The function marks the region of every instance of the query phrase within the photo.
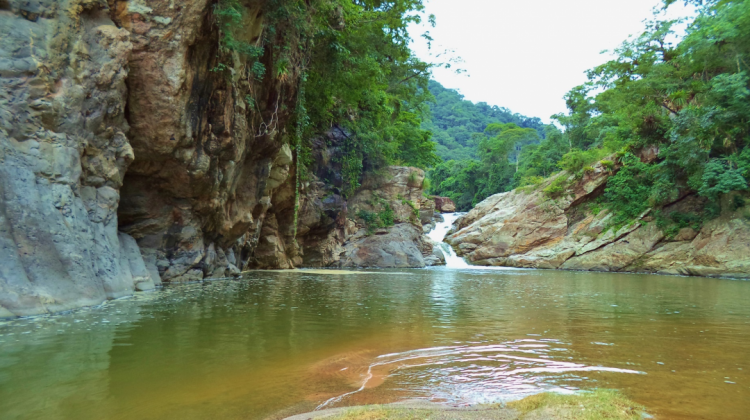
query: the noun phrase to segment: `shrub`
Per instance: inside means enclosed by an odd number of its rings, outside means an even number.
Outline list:
[[[544,178],[540,176],[530,176],[522,178],[520,185],[521,187],[532,186],[537,186],[541,184],[544,180]]]
[[[431,187],[431,183],[429,179],[427,178],[425,178],[423,182],[422,188],[425,193],[428,193]]]
[[[357,217],[363,220],[366,226],[367,232],[368,235],[372,234],[376,229],[393,226],[395,223],[393,210],[389,204],[385,203],[382,211],[376,213],[364,210],[357,212]]]
[[[746,203],[746,201],[743,197],[739,195],[735,195],[732,199],[732,210],[735,211],[745,207]]]
[[[410,173],[408,177],[408,184],[411,186],[417,186],[418,177],[418,173],[415,171],[414,171]]]
[[[560,196],[566,189],[567,185],[567,179],[565,175],[561,175],[554,179],[550,185],[544,188],[543,192],[547,197],[552,198],[556,198]]]
[[[693,213],[671,212],[669,215],[665,216],[663,212],[659,212],[656,216],[656,224],[664,233],[667,238],[672,238],[676,236],[682,228],[690,227],[697,232],[701,229],[705,219],[704,215]]]
[[[579,149],[574,149],[564,155],[559,164],[560,167],[572,174],[578,173],[586,167],[608,155],[607,150],[596,148],[595,148],[584,151]]]
[[[600,204],[598,203],[594,203],[590,206],[590,210],[593,215],[596,216],[601,213],[602,208]]]
[[[743,176],[741,170],[733,168],[730,163],[717,159],[711,159],[705,166],[702,178],[702,184],[699,189],[699,195],[706,197],[713,200],[717,200],[719,195],[734,191],[747,190],[748,186],[747,182]]]
[[[632,221],[638,217],[652,205],[651,197],[654,183],[654,176],[649,165],[642,163],[636,156],[628,155],[623,158],[626,163],[620,171],[608,180],[604,196],[608,206],[613,212],[614,216],[612,220],[613,226],[620,227],[626,223]]]
[[[608,171],[612,171],[614,168],[614,162],[609,160],[601,160],[600,163],[604,169],[605,169]]]

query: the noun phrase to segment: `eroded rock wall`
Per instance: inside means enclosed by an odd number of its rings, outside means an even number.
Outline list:
[[[433,245],[424,234],[423,226],[430,226],[434,212],[434,202],[424,197],[424,171],[418,168],[391,166],[366,174],[355,194],[347,200],[342,195],[343,183],[341,165],[342,143],[346,134],[343,129],[337,127],[312,142],[313,162],[308,175],[300,182],[300,199],[296,241],[294,235],[295,172],[276,194],[268,216],[273,222],[264,226],[256,252],[256,267],[265,268],[288,267],[372,267],[389,268],[422,267],[441,263],[433,254]],[[361,211],[375,215],[387,208],[392,210],[394,225],[382,228],[369,227],[359,215]]]
[[[162,281],[190,281],[239,273],[252,257],[274,192],[286,181],[294,159],[284,129],[297,100],[298,69],[291,68],[281,80],[268,74],[261,80],[247,68],[254,63],[221,46],[212,0],[129,0],[8,0],[0,2],[0,171],[0,305],[3,316],[55,312],[132,294],[134,290],[149,290]],[[262,1],[245,1],[249,11],[238,35],[244,43],[259,45],[263,30]],[[272,68],[274,56],[268,47],[260,60],[268,68]]]
[[[131,32],[132,50],[128,83],[128,119],[131,123],[130,140],[136,158],[127,173],[120,208],[120,229],[136,238],[152,271],[158,271],[163,281],[178,282],[237,274],[252,260],[275,191],[287,178],[293,159],[283,128],[296,104],[298,75],[292,72],[282,81],[271,77],[270,70],[262,81],[252,71],[252,62],[220,47],[219,35],[213,14],[213,2],[206,0],[155,0],[147,1],[116,2],[113,12],[117,23]],[[241,41],[259,46],[264,26],[260,1],[249,1],[245,4],[252,11],[245,19]],[[273,56],[268,48],[261,59],[266,68],[273,69]]]
[[[432,246],[423,239],[421,206],[424,172],[415,168],[390,167],[364,179],[356,195],[346,202],[341,195],[340,141],[346,134],[341,128],[314,141],[315,166],[301,184],[299,222],[295,224],[296,186],[296,156],[290,147],[289,120],[297,105],[301,69],[291,65],[283,75],[267,70],[259,80],[253,61],[223,46],[212,0],[0,0],[0,159],[0,317],[62,311],[132,294],[136,290],[151,290],[162,282],[183,282],[238,275],[243,269],[346,266],[424,267],[424,256],[432,256]],[[238,41],[264,48],[259,62],[267,69],[274,69],[275,45],[283,45],[283,27],[265,34],[263,0],[243,0],[242,4],[248,11],[234,36]],[[396,226],[369,234],[356,215],[359,210],[376,211],[386,204],[393,209]],[[289,62],[298,62],[297,52],[290,48]]]
[[[704,224],[699,233],[687,227],[670,238],[657,226],[651,211],[644,212],[639,219],[616,230],[608,223],[612,215],[605,210],[595,214],[585,204],[601,194],[612,172],[598,164],[580,180],[564,172],[556,176],[568,178],[566,190],[556,199],[547,198],[541,191],[554,180],[549,180],[534,190],[521,189],[489,197],[457,222],[457,230],[446,238],[458,254],[479,265],[620,272],[638,272],[719,277],[750,278],[750,210],[746,208],[734,209],[729,200],[722,204],[723,211],[721,216]],[[701,207],[702,199],[693,195],[685,195],[663,209],[668,214],[675,211],[687,212]]]
[[[387,268],[422,267],[441,263],[433,254],[433,244],[424,234],[434,215],[434,201],[425,198],[423,187],[425,175],[423,170],[410,167],[391,166],[365,175],[358,190],[347,200],[342,196],[341,144],[347,134],[337,127],[312,142],[313,162],[309,172],[300,184],[300,199],[296,239],[294,235],[294,215],[296,174],[293,167],[290,178],[275,194],[266,219],[272,222],[264,224],[255,254],[254,266],[260,268],[315,267],[374,267]],[[362,212],[377,214],[387,207],[392,210],[394,225],[376,229],[368,226],[358,215]]]
[[[128,61],[133,45],[128,31],[117,27],[110,18],[108,4],[99,1],[85,0],[6,0],[0,3],[0,177],[0,312],[17,316],[61,311],[127,295],[137,288],[152,289],[155,279],[142,270],[140,255],[133,252],[131,238],[118,232],[117,210],[125,173],[135,157],[128,138],[129,127],[126,116]]]

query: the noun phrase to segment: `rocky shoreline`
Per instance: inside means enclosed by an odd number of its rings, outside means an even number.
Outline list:
[[[747,207],[733,208],[729,196],[722,206],[721,216],[703,224],[699,230],[686,226],[668,235],[658,226],[652,210],[646,211],[639,218],[624,226],[611,226],[612,213],[596,207],[594,200],[603,193],[606,183],[613,171],[598,163],[580,179],[566,172],[562,172],[533,188],[523,188],[489,197],[457,221],[455,229],[445,240],[461,255],[474,265],[548,269],[644,273],[750,279],[750,211]],[[661,209],[663,213],[688,212],[700,206],[702,198],[687,193]],[[560,178],[566,187],[558,198],[549,198],[543,190]]]

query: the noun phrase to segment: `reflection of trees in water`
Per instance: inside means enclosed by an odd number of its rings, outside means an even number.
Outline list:
[[[128,325],[138,321],[141,302],[134,301],[127,305],[110,305],[104,308],[78,311],[71,314],[17,321],[0,328],[0,413],[0,417],[11,419],[59,419],[114,418],[115,408],[105,403],[110,396],[110,353],[117,337],[127,331],[121,324]],[[87,412],[83,417],[80,412]]]

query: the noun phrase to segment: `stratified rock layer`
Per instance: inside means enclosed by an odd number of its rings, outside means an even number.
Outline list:
[[[647,211],[638,220],[615,231],[609,224],[610,214],[605,210],[593,215],[584,204],[601,194],[611,173],[599,164],[579,181],[565,172],[556,176],[567,178],[568,189],[553,201],[541,192],[553,179],[532,191],[517,190],[489,197],[458,221],[457,230],[445,240],[473,264],[532,268],[673,274],[718,277],[750,278],[750,219],[747,208],[734,209],[726,202],[721,217],[705,223],[699,233],[687,227],[671,238],[667,238]],[[701,200],[688,194],[664,209],[667,213],[693,207]]]
[[[99,303],[106,299],[129,295],[136,287],[153,288],[154,279],[143,268],[139,252],[133,252],[131,238],[118,233],[117,210],[125,172],[135,157],[127,136],[128,126],[125,116],[127,65],[132,48],[129,32],[113,24],[105,4],[97,1],[10,1],[3,2],[0,12],[0,200],[0,312],[17,316],[59,311]]]

